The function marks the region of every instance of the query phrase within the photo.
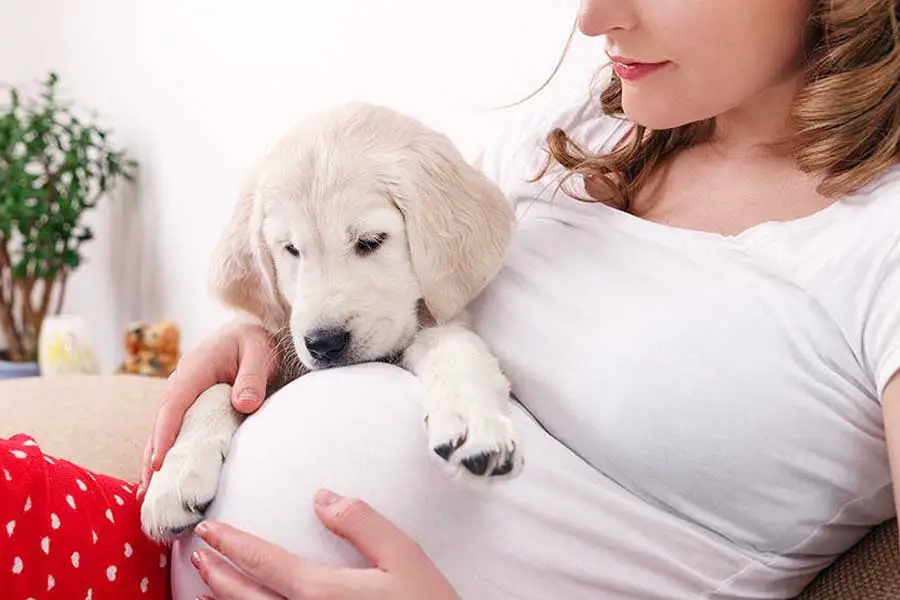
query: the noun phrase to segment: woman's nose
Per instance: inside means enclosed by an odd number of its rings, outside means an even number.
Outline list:
[[[635,12],[632,0],[581,0],[578,18],[578,28],[584,35],[591,36],[605,35],[612,31],[629,29],[634,26]]]

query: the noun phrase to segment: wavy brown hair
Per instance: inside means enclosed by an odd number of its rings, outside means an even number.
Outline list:
[[[837,197],[854,192],[900,161],[900,0],[813,0],[807,55],[800,89],[791,111],[796,130],[788,145],[802,171],[824,175],[818,191],[829,197]],[[555,163],[561,165],[566,171],[559,185],[571,196],[588,201],[599,201],[629,211],[634,197],[655,170],[680,151],[710,139],[715,131],[714,121],[710,119],[664,130],[651,130],[638,124],[608,153],[592,154],[571,140],[563,130],[555,129],[547,135],[548,162],[536,179],[542,178]],[[621,81],[614,75],[600,96],[602,111],[609,115],[623,117]],[[581,176],[603,186],[601,198],[580,198],[565,185],[571,176]]]

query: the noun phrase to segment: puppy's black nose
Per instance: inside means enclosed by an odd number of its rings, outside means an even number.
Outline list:
[[[331,328],[314,330],[304,337],[305,344],[312,357],[323,362],[333,362],[341,358],[348,346],[350,341],[351,335],[349,331],[343,328]]]

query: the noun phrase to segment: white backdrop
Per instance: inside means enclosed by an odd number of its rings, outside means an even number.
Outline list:
[[[53,68],[61,75],[62,94],[100,112],[106,125],[141,164],[139,184],[117,195],[92,217],[98,234],[87,250],[89,262],[71,281],[65,311],[89,317],[105,368],[110,369],[120,360],[121,332],[129,319],[173,318],[182,326],[188,349],[227,317],[227,313],[210,299],[205,286],[208,255],[232,207],[238,183],[248,166],[299,116],[344,100],[361,99],[384,103],[410,113],[447,132],[470,157],[490,130],[513,118],[517,110],[495,111],[492,107],[519,100],[541,84],[558,61],[577,9],[577,0],[256,0],[252,2],[216,2],[197,0],[0,0],[0,82],[29,86]],[[601,40],[578,37],[552,88],[583,86],[603,57]]]

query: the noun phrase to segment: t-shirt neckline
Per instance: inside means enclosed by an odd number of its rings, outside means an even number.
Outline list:
[[[734,234],[727,234],[704,230],[671,225],[639,217],[601,202],[585,202],[567,197],[565,201],[568,207],[586,215],[601,218],[620,229],[651,239],[685,242],[704,242],[724,245],[739,246],[777,232],[791,232],[826,226],[840,217],[854,204],[864,202],[872,192],[871,184],[854,193],[836,200],[824,207],[807,215],[787,220],[769,220],[760,222]],[[583,180],[579,177],[574,177],[572,183],[572,188],[577,196],[587,197]],[[876,187],[886,177],[882,176],[873,186]]]

